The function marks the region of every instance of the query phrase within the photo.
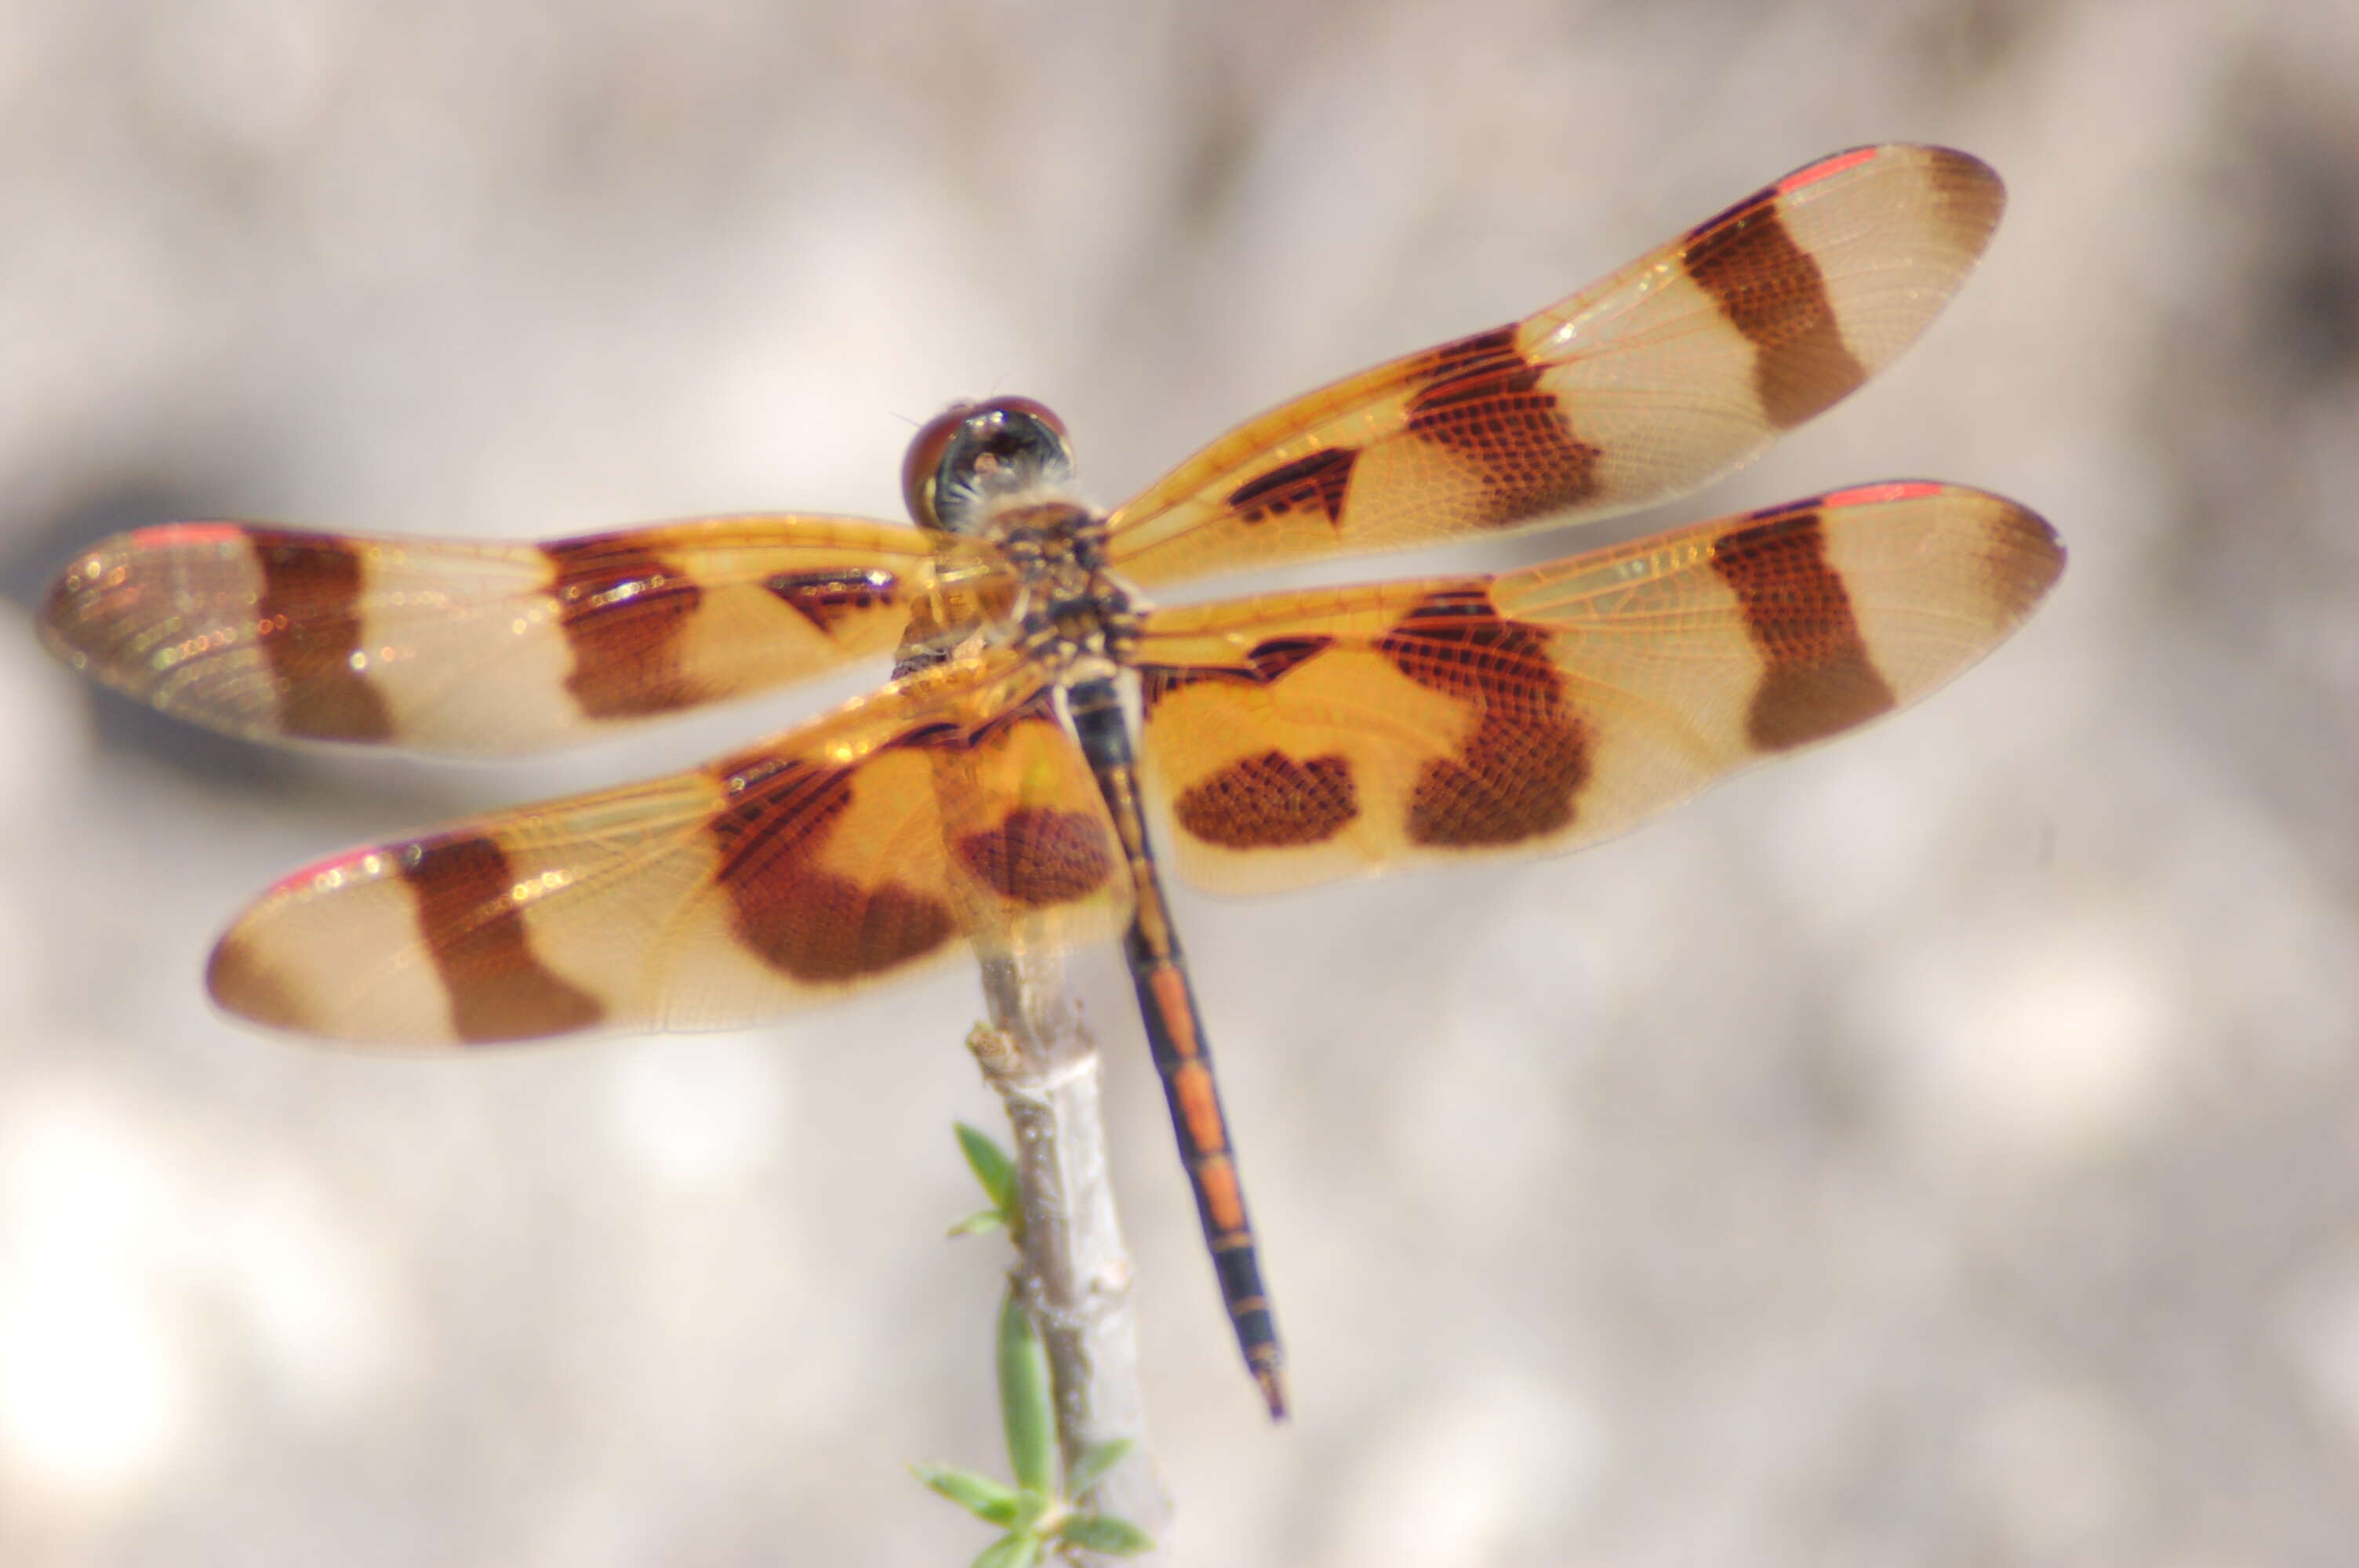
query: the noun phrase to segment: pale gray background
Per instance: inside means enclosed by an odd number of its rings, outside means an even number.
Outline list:
[[[1117,967],[1101,952],[1081,972],[1105,1042],[1158,1448],[1180,1508],[1180,1560],[1200,1564],[2335,1564],[2359,1531],[2359,7],[2338,4],[1254,4],[1080,7],[603,0],[561,5],[11,2],[0,13],[0,1560],[19,1564],[963,1563],[984,1537],[905,1477],[907,1459],[997,1460],[985,1346],[1000,1251],[940,1234],[973,1200],[947,1123],[993,1113],[958,1045],[978,998],[959,972],[764,1035],[621,1043],[425,1064],[354,1060],[244,1035],[209,1014],[197,986],[206,945],[244,898],[297,861],[478,806],[679,765],[812,708],[812,696],[509,772],[267,755],[152,722],[48,664],[28,622],[45,576],[101,529],[197,514],[516,536],[749,506],[892,512],[908,425],[956,395],[1022,390],[1065,411],[1098,494],[1114,501],[1238,417],[1338,373],[1538,307],[1810,157],[1879,138],[1951,142],[2002,169],[2013,203],[1990,259],[1924,344],[1856,398],[1664,523],[1886,476],[1958,478],[2019,497],[2054,520],[2074,554],[2060,591],[2017,641],[1925,708],[1583,856],[1253,903],[1181,901],[1294,1358],[1299,1419],[1270,1431],[1234,1357]]]

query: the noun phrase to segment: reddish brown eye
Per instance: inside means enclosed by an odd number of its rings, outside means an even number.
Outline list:
[[[1020,396],[1010,396],[993,400],[979,406],[977,412],[995,412],[1005,416],[1023,416],[1037,420],[1052,430],[1060,442],[1070,442],[1070,434],[1060,417],[1054,411],[1037,400]]]
[[[924,425],[911,441],[906,455],[902,478],[906,505],[913,521],[923,527],[939,529],[941,525],[933,507],[934,484],[950,444],[977,408],[973,404],[955,403]]]
[[[955,404],[924,426],[910,443],[904,464],[904,493],[912,519],[923,527],[956,532],[974,527],[974,498],[986,489],[1006,492],[1046,476],[1061,477],[1070,473],[1071,460],[1064,424],[1054,412],[1033,399],[1012,396],[974,404]],[[944,501],[951,501],[953,515],[944,516]]]

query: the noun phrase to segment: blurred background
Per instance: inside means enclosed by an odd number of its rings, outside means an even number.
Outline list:
[[[953,395],[1022,391],[1065,413],[1096,495],[1115,502],[1243,416],[1369,362],[1523,314],[1822,153],[1875,139],[1944,141],[1994,162],[2013,200],[1989,260],[1923,344],[1861,395],[1654,526],[1886,476],[1959,479],[2021,498],[2058,524],[2073,561],[2053,601],[2011,645],[1923,708],[1582,856],[1250,903],[1180,898],[1294,1364],[1299,1418],[1272,1431],[1234,1359],[1118,964],[1104,951],[1076,971],[1104,1047],[1157,1451],[1179,1508],[1175,1560],[1201,1564],[2332,1564],[2359,1540],[2359,7],[2178,0],[1799,3],[1013,5],[11,0],[0,8],[0,1561],[31,1564],[962,1563],[986,1537],[907,1477],[911,1459],[1000,1465],[987,1349],[1002,1249],[940,1234],[975,1202],[948,1124],[997,1118],[959,1043],[980,1002],[957,971],[770,1032],[408,1061],[356,1060],[242,1033],[208,1011],[199,967],[226,918],[292,864],[473,809],[690,764],[865,680],[506,771],[264,752],[155,722],[49,664],[30,627],[48,575],[103,530],[190,516],[516,537],[756,507],[896,514],[902,443]]]

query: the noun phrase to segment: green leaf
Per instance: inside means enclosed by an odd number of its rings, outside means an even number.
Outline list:
[[[949,1227],[947,1234],[953,1237],[962,1235],[983,1233],[1005,1228],[1006,1225],[1006,1217],[996,1210],[983,1210],[966,1217]]]
[[[965,1158],[995,1212],[1012,1227],[1017,1209],[1017,1177],[1016,1165],[1008,1154],[990,1136],[969,1124],[954,1123],[954,1131]]]
[[[990,1546],[973,1561],[973,1568],[1034,1568],[1039,1563],[1045,1543],[1033,1537],[1023,1535],[1009,1535]]]
[[[1084,1495],[1127,1455],[1133,1446],[1133,1440],[1125,1438],[1110,1440],[1093,1448],[1074,1465],[1064,1484],[1068,1496],[1078,1498]]]
[[[1058,1457],[1049,1372],[1044,1346],[1018,1290],[1012,1283],[1004,1298],[998,1324],[996,1362],[1004,1425],[1011,1465],[1018,1487],[1044,1497],[1056,1491]]]
[[[1103,1515],[1079,1515],[1068,1519],[1058,1532],[1060,1540],[1089,1551],[1117,1556],[1137,1555],[1153,1548],[1153,1540],[1145,1531],[1125,1520]]]
[[[912,1471],[926,1486],[987,1522],[1006,1528],[1014,1525],[1023,1509],[1024,1496],[1004,1484],[975,1473],[943,1466],[911,1465]]]

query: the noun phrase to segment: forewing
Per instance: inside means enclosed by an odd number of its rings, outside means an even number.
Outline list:
[[[895,647],[919,600],[955,590],[980,603],[1003,582],[978,546],[882,523],[815,516],[748,516],[698,521],[536,544],[477,543],[334,535],[223,523],[174,524],[114,536],[88,549],[52,586],[42,621],[46,641],[67,663],[170,715],[251,739],[381,743],[462,756],[508,754],[585,740],[617,724],[773,687]]]
[[[1563,852],[1613,836],[1744,765],[1841,733],[1925,694],[1982,656],[2022,622],[2062,569],[2063,551],[2043,520],[2007,500],[1955,486],[1896,483],[1853,489],[1506,574],[1284,595],[1154,612],[1139,647],[1150,795],[1164,803],[1183,875],[1221,891],[1258,892],[1489,852]]]
[[[1756,455],[1775,436],[1838,401],[1912,342],[1951,297],[1983,250],[2004,205],[1998,177],[1968,155],[1934,147],[1887,145],[1839,154],[1790,175],[1594,286],[1521,321],[1386,363],[1260,416],[1205,449],[1114,514],[1110,559],[1133,579],[1149,583],[1301,558],[1387,549],[1600,517],[1682,494]]]
[[[342,1041],[395,1045],[491,1043],[601,1029],[691,1030],[746,1025],[908,973],[976,943],[1060,946],[1110,931],[1127,909],[1128,886],[1102,798],[1036,671],[1015,654],[965,659],[903,680],[767,742],[688,773],[486,816],[431,834],[342,854],[288,876],[241,916],[214,951],[208,983],[222,1008],[254,1023]]]

